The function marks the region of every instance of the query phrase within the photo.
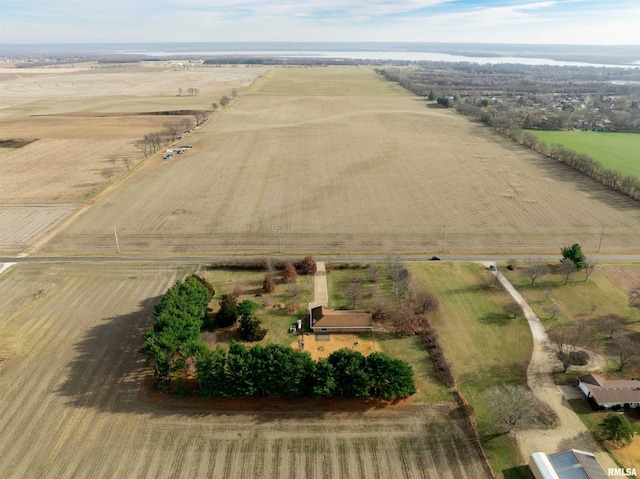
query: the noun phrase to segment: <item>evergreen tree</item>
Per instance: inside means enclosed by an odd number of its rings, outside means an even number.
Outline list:
[[[622,445],[627,445],[631,443],[633,436],[632,428],[627,418],[621,414],[611,413],[605,417],[599,426],[599,432],[602,438],[606,440],[618,443]]]
[[[251,314],[246,314],[241,317],[238,329],[241,339],[245,341],[260,341],[266,336],[267,330],[263,328],[260,320]]]
[[[582,270],[585,266],[586,258],[581,249],[580,245],[576,243],[569,247],[565,247],[561,249],[562,255],[564,259],[570,260],[575,264],[578,271]]]
[[[328,362],[334,367],[335,395],[345,396],[366,397],[370,395],[370,390],[371,382],[365,366],[365,357],[359,352],[344,348],[334,352],[328,357]]]
[[[224,294],[220,302],[220,310],[216,313],[215,322],[218,327],[227,327],[235,324],[238,317],[238,304],[235,296],[231,294]]]

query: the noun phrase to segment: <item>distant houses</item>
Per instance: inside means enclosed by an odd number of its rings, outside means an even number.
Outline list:
[[[578,378],[578,386],[586,396],[593,406],[604,409],[615,408],[631,408],[640,407],[640,381],[636,380],[609,380],[597,374],[588,374]]]

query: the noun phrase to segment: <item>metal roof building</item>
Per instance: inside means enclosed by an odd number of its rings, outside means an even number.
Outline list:
[[[532,454],[529,466],[536,479],[609,479],[609,477],[602,468],[594,455],[588,452],[573,449],[548,455],[541,452],[537,452]]]

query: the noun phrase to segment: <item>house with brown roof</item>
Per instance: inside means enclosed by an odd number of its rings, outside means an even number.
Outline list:
[[[597,374],[588,374],[578,378],[578,386],[586,396],[590,400],[598,406],[606,409],[614,407],[640,407],[640,381],[636,380],[609,380]]]
[[[310,329],[315,333],[355,333],[370,332],[373,327],[373,322],[372,315],[366,311],[346,310],[340,310],[336,311],[323,305],[320,305],[310,308]]]

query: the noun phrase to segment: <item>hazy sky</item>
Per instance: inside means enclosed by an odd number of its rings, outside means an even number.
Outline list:
[[[181,0],[0,0],[0,43],[169,42],[279,41],[362,41],[603,44],[640,44],[640,0],[566,0],[546,1],[496,0]]]

